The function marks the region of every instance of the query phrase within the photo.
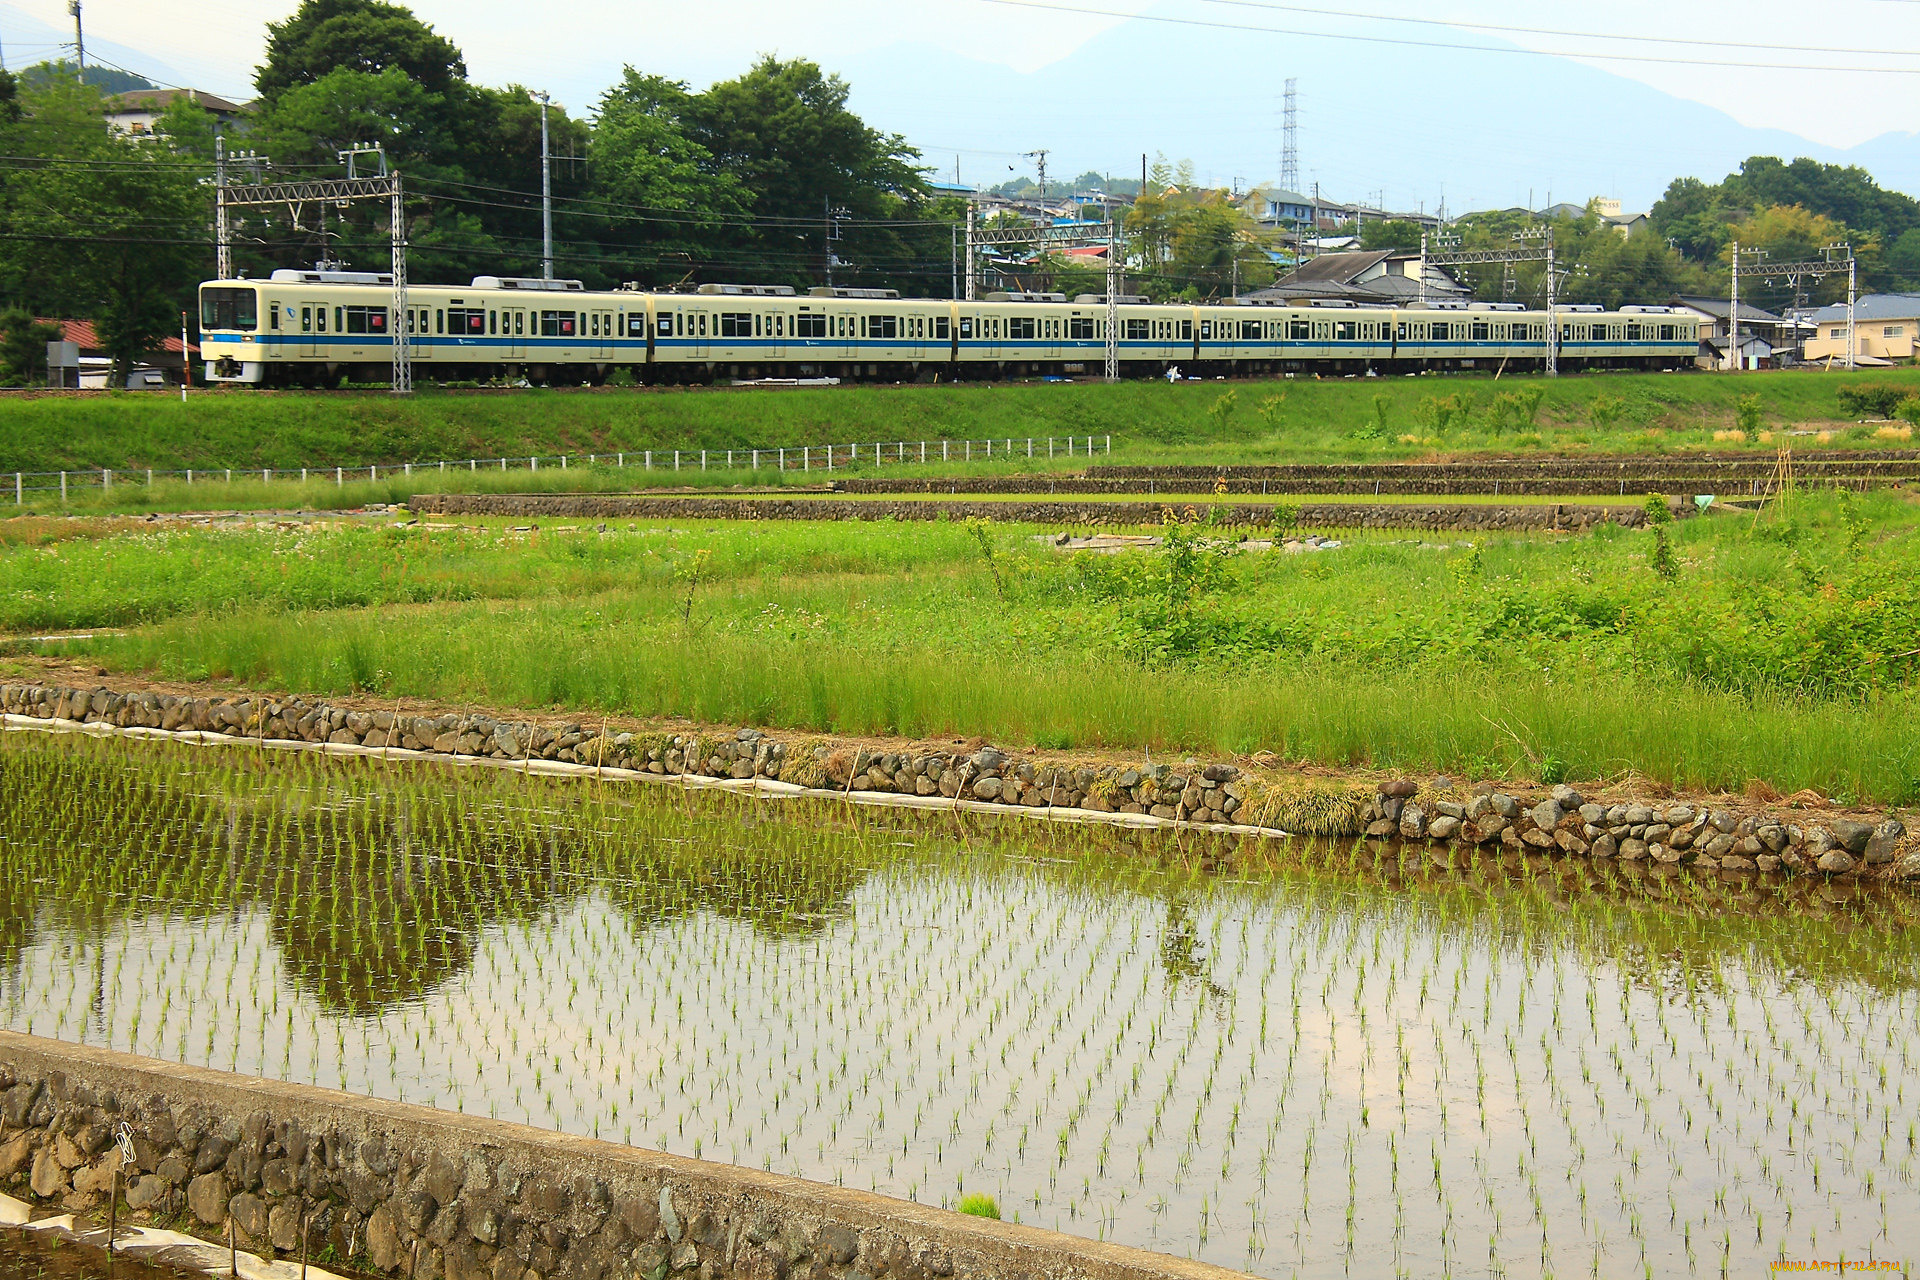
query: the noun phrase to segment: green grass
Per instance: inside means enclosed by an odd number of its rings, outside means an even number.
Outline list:
[[[1203,545],[1113,556],[1062,556],[1016,525],[984,531],[948,524],[613,524],[514,534],[497,521],[459,530],[368,528],[143,533],[0,548],[0,625],[16,633],[119,625],[137,629],[77,646],[105,666],[315,693],[425,696],[481,705],[566,708],[851,733],[989,737],[1019,745],[1162,753],[1273,751],[1294,760],[1491,775],[1605,777],[1637,771],[1678,785],[1739,788],[1749,780],[1881,802],[1920,799],[1919,591],[1908,568],[1920,554],[1920,509],[1890,492],[1865,498],[1807,497],[1763,515],[1729,512],[1672,527],[1678,579],[1656,573],[1650,534],[1610,529],[1579,537],[1492,537],[1435,548],[1417,538],[1374,533],[1316,555],[1216,554]]]
[[[852,442],[1114,436],[1116,461],[1333,461],[1426,456],[1433,453],[1628,452],[1771,446],[1758,440],[1714,442],[1713,432],[1732,428],[1737,399],[1759,395],[1767,429],[1834,428],[1834,447],[1898,447],[1844,421],[1836,393],[1841,386],[1895,383],[1920,393],[1920,369],[1854,373],[1598,374],[1547,380],[1468,376],[1225,383],[1030,384],[758,390],[422,392],[407,400],[380,393],[200,392],[188,401],[143,393],[0,399],[0,470],[346,466],[513,455],[841,444]],[[1496,396],[1538,385],[1545,395],[1534,424],[1495,409]],[[1797,448],[1823,444],[1811,436],[1794,439]],[[1083,465],[1060,456],[1053,467]]]

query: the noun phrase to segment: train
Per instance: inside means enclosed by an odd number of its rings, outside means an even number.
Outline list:
[[[705,284],[690,292],[588,291],[580,281],[481,276],[464,286],[416,285],[407,289],[404,323],[416,380],[598,385],[622,371],[638,384],[665,385],[784,379],[907,382],[1062,377],[1104,373],[1109,309],[1106,296],[993,292],[978,300],[913,299],[882,289]],[[1516,304],[1446,301],[1375,308],[1348,302],[1276,304],[1250,299],[1203,303],[1156,303],[1138,296],[1115,299],[1122,376],[1390,375],[1436,370],[1536,371],[1547,366],[1551,333],[1560,370],[1692,368],[1699,350],[1698,318],[1673,307],[1560,306],[1550,313]],[[387,380],[391,366],[394,292],[391,277],[377,272],[278,269],[265,279],[217,280],[200,285],[201,348],[209,383],[315,387]]]

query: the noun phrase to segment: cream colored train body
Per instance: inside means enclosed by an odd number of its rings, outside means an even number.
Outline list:
[[[978,301],[903,299],[888,291],[843,289],[799,294],[785,287],[708,285],[693,293],[591,292],[574,282],[478,277],[466,286],[412,286],[404,318],[417,380],[599,383],[619,369],[650,385],[817,376],[881,382],[1094,375],[1104,370],[1108,308],[1104,297],[994,294]],[[1117,308],[1119,361],[1126,376],[1312,373],[1386,374],[1438,369],[1538,370],[1546,365],[1549,324],[1556,325],[1560,368],[1678,368],[1691,366],[1699,348],[1695,318],[1663,308],[1558,308],[1554,315],[1493,304],[1394,307],[1151,304],[1128,298]],[[208,282],[201,287],[201,342],[208,380],[225,383],[322,386],[386,380],[391,361],[393,291],[387,278],[376,274],[280,270],[267,279]]]

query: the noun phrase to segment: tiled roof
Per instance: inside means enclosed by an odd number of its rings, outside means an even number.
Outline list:
[[[99,352],[105,349],[99,339],[93,322],[85,320],[65,320],[43,319],[38,322],[62,326],[63,335],[61,340],[74,343],[83,352]],[[181,353],[181,340],[177,335],[165,339],[158,350],[177,356]],[[200,347],[196,343],[187,349],[192,353],[197,353]]]

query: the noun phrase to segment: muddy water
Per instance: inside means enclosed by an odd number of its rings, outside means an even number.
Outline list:
[[[920,823],[666,793],[606,796],[582,786],[299,759],[247,762],[162,748],[21,741],[0,744],[0,1022],[16,1030],[482,1114],[946,1204],[986,1191],[1008,1218],[1278,1276],[1757,1274],[1775,1259],[1920,1258],[1920,1186],[1915,1183],[1920,951],[1909,900],[1676,879],[1629,881],[1566,865],[1418,874],[1313,848],[1258,862],[1230,851],[1118,846],[1111,835]]]

